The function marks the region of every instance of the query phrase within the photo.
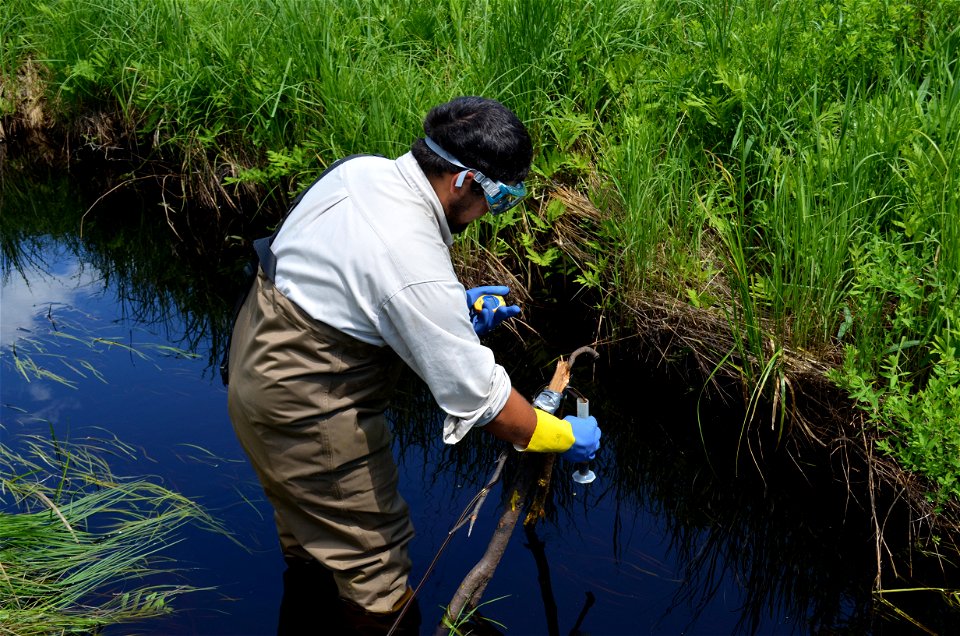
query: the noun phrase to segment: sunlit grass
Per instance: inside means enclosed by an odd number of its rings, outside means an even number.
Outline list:
[[[310,2],[255,0],[224,2],[141,0],[44,3],[8,0],[17,25],[3,30],[3,68],[32,60],[50,71],[49,108],[59,121],[72,122],[89,109],[101,109],[157,156],[177,158],[194,201],[216,201],[220,188],[257,187],[260,194],[296,191],[335,158],[358,151],[398,156],[418,134],[425,109],[458,94],[481,94],[500,99],[529,123],[536,147],[529,208],[475,227],[463,238],[474,247],[468,269],[482,272],[484,259],[495,260],[530,289],[567,289],[559,280],[598,289],[604,311],[615,311],[624,298],[667,297],[700,314],[720,318],[726,332],[704,359],[744,379],[746,401],[765,399],[788,409],[786,384],[810,356],[838,368],[833,376],[866,410],[871,422],[894,439],[885,449],[906,458],[941,429],[960,435],[958,417],[937,424],[940,407],[924,415],[922,404],[951,408],[952,352],[960,345],[956,309],[960,284],[960,149],[960,1],[845,0],[833,3],[700,0],[552,0],[419,3],[409,0]],[[596,217],[563,216],[556,194],[572,188],[599,208]],[[914,459],[910,461],[951,497],[954,467]],[[558,228],[579,225],[589,257],[573,257]],[[92,145],[115,143],[89,127],[82,134]]]
[[[195,524],[221,532],[214,520],[190,500],[149,480],[115,478],[102,457],[102,450],[113,446],[112,442],[100,442],[101,448],[34,436],[16,436],[16,450],[7,443],[0,444],[0,620],[5,634],[91,633],[104,626],[157,616],[171,611],[171,602],[179,595],[195,589],[185,584],[156,583],[157,574],[175,575],[176,565],[162,561],[162,551],[179,540],[179,532],[185,524]]]

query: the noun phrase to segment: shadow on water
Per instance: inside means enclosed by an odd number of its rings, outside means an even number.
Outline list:
[[[551,561],[550,549],[576,533],[578,520],[600,509],[610,512],[609,536],[583,537],[582,546],[597,540],[596,570],[604,577],[635,567],[638,579],[661,579],[666,592],[655,617],[644,617],[642,633],[696,633],[950,633],[960,615],[938,592],[908,594],[900,603],[927,631],[878,603],[872,592],[877,570],[877,549],[862,479],[850,479],[864,468],[843,466],[829,451],[792,441],[781,443],[761,428],[741,444],[744,411],[738,399],[724,399],[724,387],[715,387],[707,400],[698,381],[648,359],[637,342],[627,341],[599,347],[600,361],[576,367],[571,384],[588,397],[604,431],[604,447],[593,466],[600,478],[586,493],[569,479],[569,467],[559,463],[546,520],[533,529],[516,531],[540,574],[536,614],[546,614],[544,633],[559,633],[557,604],[588,627],[603,609],[603,600],[622,594],[629,600],[634,591],[605,589],[598,582],[586,593],[561,589],[563,561]],[[50,241],[65,246],[104,277],[104,287],[115,290],[122,320],[165,330],[170,342],[205,355],[212,379],[244,251],[205,228],[194,227],[185,241],[185,215],[171,226],[148,195],[123,189],[90,207],[103,185],[54,175],[24,181],[8,173],[3,180],[0,240],[4,276],[42,266]],[[488,476],[499,448],[481,435],[449,448],[436,444],[437,410],[416,380],[408,375],[394,409],[397,452],[405,473],[450,500],[431,537],[441,538],[465,500],[454,495],[477,492]],[[540,327],[542,341],[523,343],[510,334],[500,334],[490,343],[516,384],[533,394],[548,382],[556,359],[593,340],[594,319],[571,312]],[[885,581],[885,587],[957,588],[957,567],[913,551],[906,531],[900,545],[889,543],[902,579]],[[657,532],[673,565],[652,556],[648,562],[634,560],[642,532]],[[695,627],[712,624],[717,599],[733,591],[739,596],[723,605],[736,616],[718,632]],[[465,573],[475,552],[464,550],[453,558]],[[453,590],[432,591],[430,603],[445,604]],[[427,560],[440,541],[433,541],[418,559]],[[480,545],[492,526],[477,529]],[[484,514],[494,517],[492,500]]]

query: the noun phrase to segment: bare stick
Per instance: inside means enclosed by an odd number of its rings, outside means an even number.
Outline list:
[[[475,608],[501,560],[510,538],[523,510],[523,494],[530,490],[529,467],[530,462],[523,462],[527,465],[522,468],[510,498],[510,502],[502,514],[484,555],[462,581],[449,604],[443,620],[436,630],[437,636],[450,633],[448,625],[454,625],[465,610]],[[522,456],[521,461],[530,459]]]
[[[479,511],[486,499],[491,489],[499,480],[502,471],[505,465],[508,456],[506,452],[503,452],[498,459],[495,469],[487,484],[482,490],[472,511],[469,517],[469,524],[467,536],[471,536],[473,527],[478,516]]]
[[[521,466],[516,480],[506,492],[510,493],[509,500],[483,556],[463,580],[449,603],[444,617],[435,633],[439,636],[449,634],[450,628],[461,616],[465,610],[476,608],[504,553],[510,538],[534,487],[539,484],[543,495],[535,500],[541,508],[546,496],[554,455],[535,454],[520,457]],[[598,358],[597,352],[589,347],[580,347],[571,354],[567,360],[559,360],[553,377],[547,387],[551,390],[562,394],[569,382],[571,367],[580,354],[589,353]],[[532,506],[527,521],[532,514],[534,520],[542,514]]]

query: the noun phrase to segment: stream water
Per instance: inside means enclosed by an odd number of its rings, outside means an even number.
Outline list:
[[[599,479],[588,487],[571,482],[567,465],[557,475],[553,512],[529,535],[518,529],[485,595],[484,615],[503,624],[507,634],[549,634],[555,616],[556,633],[569,634],[578,621],[583,634],[910,633],[910,622],[870,609],[876,559],[870,519],[843,481],[808,457],[804,466],[769,440],[746,462],[736,449],[743,414],[738,400],[705,399],[698,384],[664,372],[627,342],[600,348],[600,361],[575,369],[572,384],[587,394],[604,431],[604,447],[593,467]],[[115,436],[137,452],[109,458],[116,475],[149,475],[198,502],[225,524],[233,538],[189,527],[163,553],[175,568],[168,581],[206,589],[180,596],[172,616],[107,630],[106,634],[272,634],[276,627],[283,569],[269,507],[234,437],[226,412],[226,394],[214,369],[219,336],[204,308],[223,305],[210,294],[221,266],[178,253],[163,224],[144,221],[156,201],[125,201],[86,219],[82,238],[77,220],[92,202],[51,197],[49,188],[41,191],[67,226],[36,222],[37,210],[21,209],[23,198],[5,198],[0,370],[2,441],[13,446],[25,432],[76,440]],[[414,584],[420,580],[455,519],[492,470],[494,440],[479,433],[456,447],[443,447],[431,405],[412,381],[393,414],[402,493],[410,505],[417,534],[411,546]],[[470,536],[458,531],[419,595],[428,634],[462,578],[482,554],[498,517],[496,490]],[[574,326],[525,347],[505,336],[491,343],[517,384],[532,394],[550,379],[553,360],[590,340]],[[11,350],[25,339],[45,343],[45,365],[71,383],[24,377],[12,362]],[[917,603],[935,633],[946,633],[959,617],[932,594]],[[91,345],[91,337],[117,341],[124,346]],[[79,373],[83,360],[99,373]]]

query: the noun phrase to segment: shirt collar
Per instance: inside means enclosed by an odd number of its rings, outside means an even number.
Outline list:
[[[448,248],[453,245],[453,238],[441,203],[427,177],[416,161],[411,152],[407,152],[396,160],[397,167],[405,180],[423,199],[435,217],[443,241]]]

